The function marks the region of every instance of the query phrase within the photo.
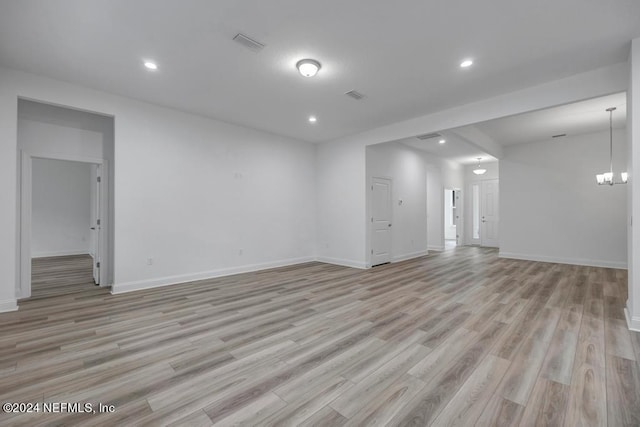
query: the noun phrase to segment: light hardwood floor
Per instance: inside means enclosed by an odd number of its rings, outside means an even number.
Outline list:
[[[640,426],[640,336],[627,330],[622,309],[626,296],[626,271],[501,259],[490,249],[461,247],[438,254],[366,270],[313,263],[115,296],[95,287],[76,293],[21,302],[19,312],[0,314],[0,402],[89,402],[115,405],[115,414],[0,414],[1,425],[307,425],[326,426],[353,425],[525,425],[587,425]]]
[[[94,291],[95,285],[93,278],[93,259],[89,254],[83,255],[63,256],[36,258],[32,259],[32,288],[31,299],[45,298],[47,297],[66,294],[90,292]]]

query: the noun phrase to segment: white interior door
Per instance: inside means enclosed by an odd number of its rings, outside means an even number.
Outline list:
[[[93,257],[93,275],[94,281],[98,286],[101,282],[100,277],[102,245],[103,240],[101,218],[102,215],[101,190],[102,179],[101,174],[101,165],[94,165],[92,168],[93,182],[93,186],[91,194],[91,211],[92,215],[91,230],[91,254]]]
[[[391,262],[392,224],[391,179],[373,177],[371,189],[372,192],[371,197],[372,215],[371,219],[372,229],[372,236],[371,265],[373,266]]]
[[[481,224],[480,237],[482,246],[493,247],[499,247],[499,190],[498,179],[492,180],[481,181]]]

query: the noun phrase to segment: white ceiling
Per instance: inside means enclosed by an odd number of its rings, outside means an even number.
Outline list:
[[[616,107],[613,116],[613,128],[621,128],[626,126],[626,93],[620,93],[542,110],[506,117],[439,132],[442,137],[423,140],[413,137],[394,141],[464,165],[475,164],[479,156],[483,162],[498,160],[458,134],[465,134],[464,130],[473,128],[473,134],[482,134],[500,145],[505,146],[550,140],[551,136],[566,133],[568,137],[607,130],[609,126],[609,113],[605,110],[610,107]],[[439,139],[446,139],[446,144],[439,144]]]
[[[631,39],[640,36],[640,2],[636,0],[540,0],[536,1],[484,0],[412,1],[352,0],[339,2],[288,0],[5,0],[0,3],[0,65],[23,70],[308,141],[324,141],[626,60]],[[293,64],[305,56],[319,60],[324,67],[313,80],[299,76]],[[231,40],[239,31],[267,45],[263,51],[255,54]],[[161,69],[150,73],[141,66],[144,59],[155,59]],[[368,96],[360,102],[346,97],[342,93],[354,89]],[[468,56],[476,61],[470,69],[459,69],[458,64]],[[306,119],[313,113],[319,121],[311,126]]]
[[[605,110],[610,107],[617,107],[613,114],[613,124],[614,128],[624,127],[626,123],[626,93],[612,95],[528,113],[493,120],[473,125],[492,139],[504,146],[548,140],[554,135],[565,134],[572,136],[607,130],[609,126],[609,113]]]
[[[449,131],[438,132],[445,138],[446,144],[439,144],[439,138],[435,138],[423,140],[414,137],[396,141],[409,146],[429,153],[436,156],[465,165],[477,163],[477,158],[481,158],[483,162],[498,160]]]

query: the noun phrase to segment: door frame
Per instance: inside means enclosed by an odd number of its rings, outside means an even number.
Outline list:
[[[103,238],[101,244],[101,251],[100,286],[107,286],[107,273],[110,263],[108,247],[108,228],[110,224],[108,217],[108,191],[104,190],[109,188],[108,163],[106,159],[69,155],[65,154],[36,151],[20,150],[21,162],[21,167],[19,183],[20,210],[19,215],[18,263],[18,279],[16,283],[16,299],[30,298],[31,294],[31,281],[32,277],[31,264],[32,208],[33,176],[33,159],[45,159],[71,161],[84,163],[101,165],[102,173],[101,182],[102,186],[100,194],[100,208],[101,222],[105,224],[102,230]]]
[[[497,178],[492,179],[481,180],[481,189],[480,193],[481,197],[481,224],[480,245],[483,247],[499,247],[499,236],[496,242],[496,246],[490,245],[492,246],[487,245],[487,239],[485,235],[481,230],[486,227],[485,225],[485,217],[487,214],[485,210],[485,199],[487,192],[486,187],[489,182],[496,182],[498,203],[497,210],[498,213],[496,222],[498,229],[498,237],[499,235],[499,181],[500,180]]]
[[[372,268],[373,234],[373,224],[371,220],[373,213],[373,202],[372,187],[375,179],[381,179],[388,180],[390,184],[390,208],[391,224],[393,224],[393,178],[389,176],[375,175],[377,176],[370,176],[367,186],[368,203],[367,204],[367,226],[368,244],[366,250],[366,268]],[[392,244],[391,243],[390,252],[390,262],[393,262]],[[393,233],[393,227],[391,227],[391,233]]]
[[[474,179],[467,187],[469,206],[467,226],[468,224],[468,231],[465,235],[467,236],[466,240],[470,246],[475,246],[484,247],[482,243],[483,236],[482,229],[482,217],[484,216],[483,209],[483,199],[484,195],[483,184],[489,181],[495,181],[499,183],[499,178],[491,178],[487,179]],[[473,195],[473,186],[478,185],[479,202],[480,228],[478,240],[473,238],[473,210],[474,206]],[[498,228],[499,226],[499,219],[498,221]]]
[[[456,218],[453,219],[456,225],[456,246],[464,246],[464,217],[465,219],[464,210],[464,199],[465,191],[456,187],[452,189],[455,193],[456,203]]]

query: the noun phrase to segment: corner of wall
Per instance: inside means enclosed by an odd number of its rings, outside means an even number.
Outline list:
[[[17,311],[18,309],[17,300],[13,299],[14,300],[0,300],[0,313],[6,312]]]

